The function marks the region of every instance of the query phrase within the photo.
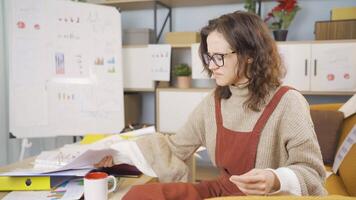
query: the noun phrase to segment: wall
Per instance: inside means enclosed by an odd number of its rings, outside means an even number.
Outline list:
[[[8,128],[7,127],[7,118],[6,93],[6,85],[4,54],[4,27],[3,18],[4,20],[3,12],[4,14],[3,5],[3,1],[0,1],[0,153],[0,165],[7,163],[7,136],[6,138]]]
[[[337,7],[356,6],[356,0],[299,0],[299,4],[301,9],[297,14],[289,29],[288,40],[314,40],[314,25],[315,21],[330,20],[330,12],[332,8]],[[173,31],[198,31],[207,24],[208,20],[219,16],[223,14],[233,12],[237,10],[243,10],[244,3],[237,3],[237,4],[190,7],[172,8],[172,25]],[[122,11],[122,24],[123,28],[153,28],[153,10],[138,10],[134,11]],[[143,113],[141,121],[143,123],[154,123],[154,95],[147,93],[143,95]],[[345,102],[350,97],[310,96],[306,96],[307,100],[312,104],[318,103],[337,102]],[[175,49],[173,52],[173,64],[180,62],[190,63],[190,54],[189,50]],[[266,16],[269,11],[276,5],[275,1],[262,2],[262,16]],[[165,13],[164,8],[157,13],[159,13],[158,18],[162,21]],[[192,84],[197,85],[198,81]],[[160,42],[164,41],[162,38]]]

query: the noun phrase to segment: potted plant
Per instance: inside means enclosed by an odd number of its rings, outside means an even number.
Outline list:
[[[191,68],[186,64],[177,64],[179,65],[175,65],[174,68],[173,72],[177,79],[177,87],[180,88],[189,88],[191,84]]]
[[[270,11],[264,21],[269,22],[270,20],[270,24],[269,26],[273,31],[274,36],[276,41],[285,41],[287,36],[288,30],[289,27],[296,14],[300,9],[300,8],[297,4],[297,0],[278,0],[278,5],[273,8],[271,12]]]
[[[257,4],[256,0],[245,0],[244,8],[248,11],[247,12],[255,13],[256,15],[256,2]]]

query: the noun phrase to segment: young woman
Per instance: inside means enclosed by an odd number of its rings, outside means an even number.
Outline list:
[[[281,85],[281,79],[284,73],[276,45],[264,23],[259,17],[253,14],[239,11],[209,21],[208,25],[201,30],[200,54],[206,70],[216,81],[217,86],[195,109],[191,114],[185,125],[173,136],[164,136],[160,134],[139,140],[131,144],[131,149],[136,149],[136,156],[131,156],[133,163],[139,168],[149,167],[152,173],[157,175],[161,183],[150,184],[133,187],[126,195],[124,199],[199,199],[218,196],[241,195],[269,195],[280,194],[303,195],[326,195],[323,185],[325,173],[320,150],[311,119],[308,104],[302,95],[297,91]],[[195,184],[178,182],[187,180],[188,168],[185,162],[200,146],[205,146],[213,163],[220,169],[221,175],[215,180],[205,181]],[[106,158],[98,166],[112,166],[112,158]],[[117,145],[118,152],[124,152],[125,147]],[[136,160],[141,157],[141,162]]]

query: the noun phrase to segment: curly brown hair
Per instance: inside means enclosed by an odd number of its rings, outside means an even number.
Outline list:
[[[237,52],[237,56],[239,63],[239,67],[237,73],[237,78],[246,77],[249,81],[248,85],[249,95],[248,99],[244,102],[244,106],[254,111],[259,111],[262,106],[266,104],[266,99],[269,95],[270,90],[279,87],[281,84],[281,79],[285,74],[285,70],[282,64],[277,48],[276,44],[270,35],[267,27],[260,17],[252,13],[240,11],[238,11],[221,16],[215,19],[210,20],[207,26],[203,27],[200,32],[201,38],[199,53],[205,69],[211,77],[212,72],[209,68],[209,63],[205,63],[202,55],[207,52],[207,38],[210,33],[214,31],[217,31],[222,34],[231,47],[233,51]],[[220,98],[227,99],[231,97],[231,92],[228,86],[217,86],[215,90],[215,97]],[[252,63],[247,62],[247,58],[252,58]]]

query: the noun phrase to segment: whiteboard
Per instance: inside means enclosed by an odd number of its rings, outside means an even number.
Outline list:
[[[122,65],[121,46],[121,16],[115,8],[90,4],[55,0],[11,0],[8,7],[10,15],[7,21],[7,25],[9,65],[9,114],[10,132],[18,138],[41,137],[48,137],[66,135],[83,135],[89,133],[115,133],[121,131],[124,126]]]
[[[157,130],[164,133],[175,133],[187,122],[188,118],[191,113],[198,105],[209,93],[213,89],[157,89],[157,96],[158,97],[157,104],[157,115],[158,113],[157,122]]]

